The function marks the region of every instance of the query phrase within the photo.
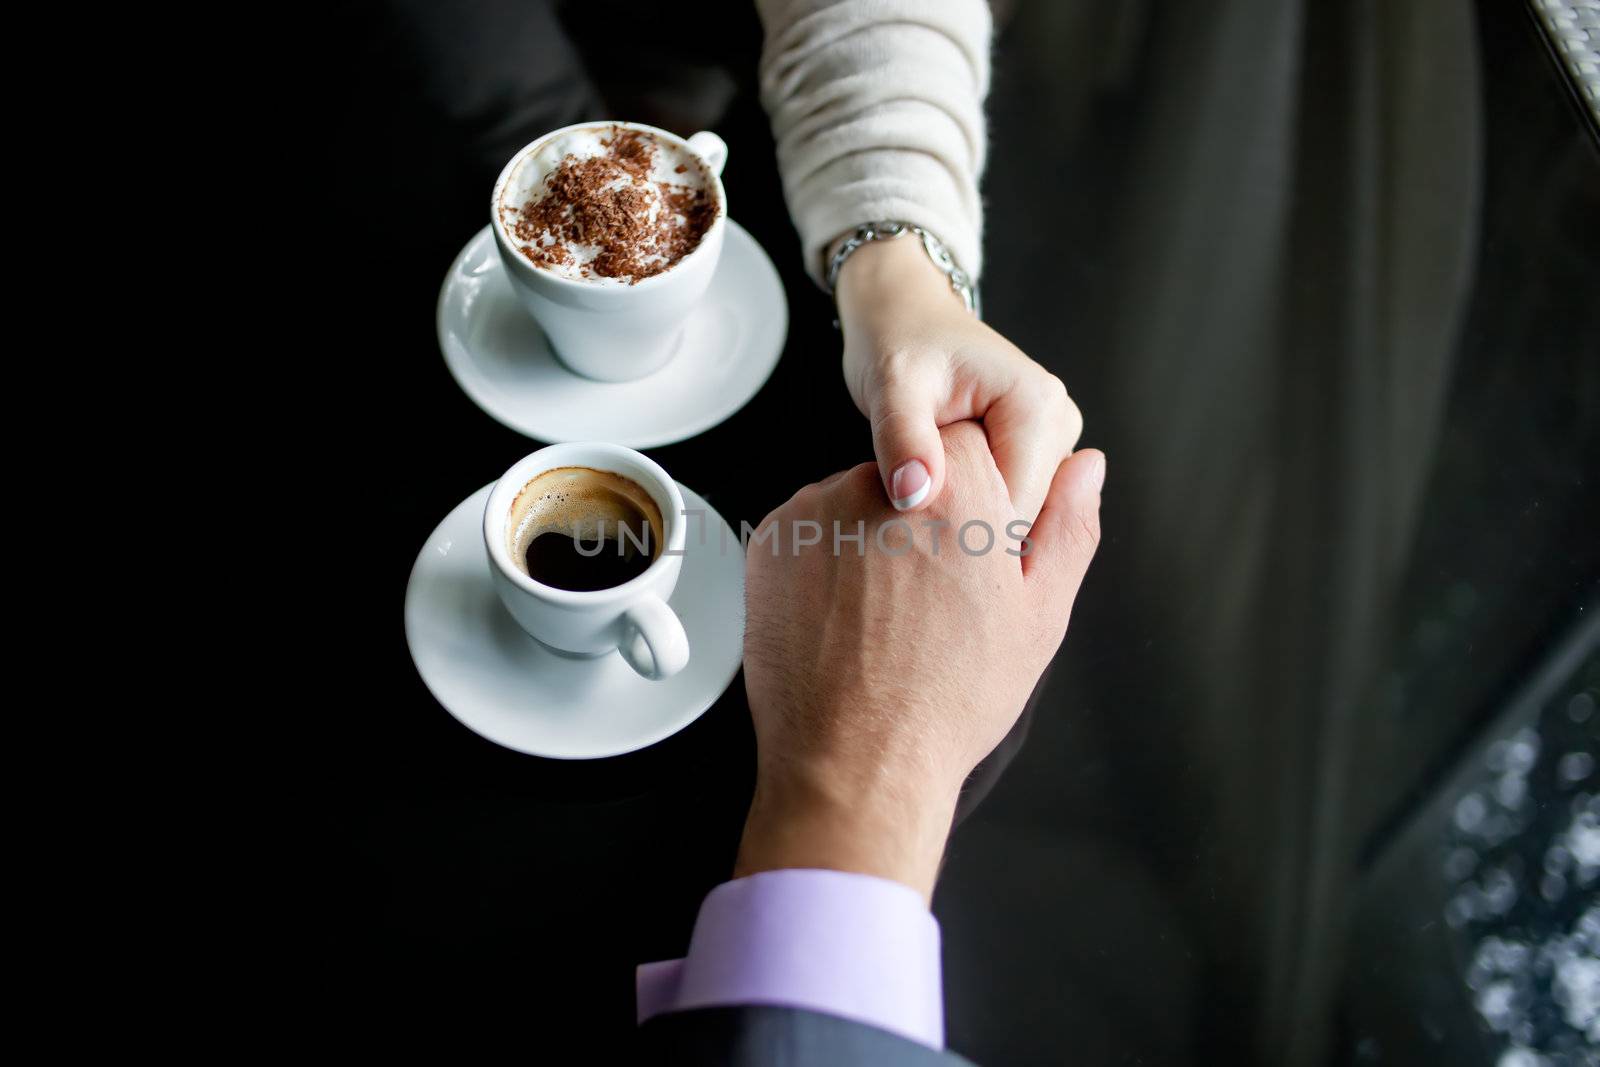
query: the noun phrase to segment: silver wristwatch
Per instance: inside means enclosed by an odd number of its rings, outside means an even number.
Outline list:
[[[845,262],[855,251],[868,242],[895,239],[907,233],[917,234],[931,260],[949,280],[952,290],[960,296],[970,311],[981,318],[981,305],[978,291],[970,276],[956,264],[949,250],[935,235],[921,227],[894,221],[880,221],[859,225],[844,241],[827,264],[826,283],[829,293],[835,292],[840,271]]]

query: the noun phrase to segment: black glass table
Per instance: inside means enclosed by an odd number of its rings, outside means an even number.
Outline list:
[[[1600,832],[1600,298],[1600,150],[1522,3],[1080,3],[998,4],[984,280],[985,318],[1068,383],[1109,463],[1101,547],[1060,655],[986,794],[955,831],[934,908],[943,925],[950,1046],[982,1063],[1594,1064],[1590,965],[1600,969],[1600,883],[1583,863]],[[726,878],[752,783],[753,740],[741,680],[694,726],[645,752],[594,762],[540,761],[471,735],[433,701],[411,667],[400,622],[404,584],[418,546],[449,509],[537,445],[483,416],[450,380],[433,337],[435,289],[453,255],[478,227],[495,168],[484,131],[513,147],[543,131],[492,94],[453,110],[406,68],[404,21],[383,7],[351,29],[353,83],[342,92],[344,175],[360,170],[378,144],[404,162],[378,195],[407,224],[364,231],[388,267],[361,280],[355,322],[364,398],[355,448],[387,454],[395,478],[371,503],[378,526],[347,700],[314,711],[330,739],[344,865],[328,882],[333,948],[325,980],[339,988],[391,991],[419,1010],[489,1029],[558,1028],[584,1035],[597,1063],[627,1050],[635,963],[682,954],[701,895]],[[733,151],[724,175],[733,215],[769,250],[788,288],[790,335],[779,368],[749,406],[706,434],[650,453],[736,524],[756,521],[800,485],[871,457],[870,432],[844,391],[830,301],[803,276],[753,78],[760,31],[748,4],[711,5],[693,34],[647,21],[659,68],[599,50],[609,5],[566,5],[559,13],[616,115],[674,124],[708,108]],[[455,12],[548,41],[543,6],[479,4]],[[501,33],[461,31],[460,54],[486,56]]]

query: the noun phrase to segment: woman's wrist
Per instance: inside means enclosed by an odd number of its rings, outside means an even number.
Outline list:
[[[913,234],[887,240],[868,242],[855,250],[841,267],[835,293],[841,324],[848,331],[853,324],[863,326],[880,321],[893,321],[911,310],[920,314],[956,311],[968,314],[960,297],[952,290],[949,278],[932,262],[922,244]],[[829,247],[830,254],[844,238]]]

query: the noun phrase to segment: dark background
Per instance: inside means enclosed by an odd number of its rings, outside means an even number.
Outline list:
[[[1520,3],[1073,3],[997,4],[984,286],[986,319],[1068,383],[1109,463],[1102,546],[1055,667],[999,782],[955,834],[934,908],[943,925],[950,1046],[982,1063],[1493,1063],[1510,1046],[1542,1050],[1555,1063],[1592,1064],[1556,999],[1550,968],[1480,960],[1486,938],[1538,947],[1572,935],[1597,893],[1567,861],[1562,892],[1546,892],[1550,856],[1600,791],[1600,775],[1564,779],[1562,755],[1598,752],[1600,664],[1600,310],[1600,155]],[[336,618],[341,654],[329,706],[307,709],[335,792],[325,817],[339,850],[316,895],[330,938],[307,980],[392,1031],[428,1020],[478,1035],[557,1034],[585,1041],[595,1062],[628,1048],[634,963],[681,954],[701,895],[727,875],[752,780],[752,740],[741,682],[689,730],[643,753],[597,762],[542,761],[501,749],[467,732],[429,697],[410,663],[400,618],[406,577],[423,538],[454,505],[536,446],[479,412],[449,378],[434,339],[434,304],[445,267],[481,225],[492,179],[512,151],[551,127],[600,116],[716,130],[730,143],[729,207],[774,258],[789,292],[790,339],[772,380],[742,412],[700,437],[650,453],[734,522],[759,520],[788,490],[871,456],[870,433],[844,391],[830,303],[802,274],[754,81],[761,27],[743,2],[676,8],[474,1],[343,5],[327,26],[334,63],[320,105],[334,138],[320,182],[355,242],[331,333],[313,338],[361,384],[346,442],[352,472],[384,455],[394,478],[368,502],[378,529]],[[1482,991],[1495,974],[1511,984],[1514,1012],[1483,1011]],[[1460,825],[1468,793],[1504,821]],[[1528,768],[1506,755],[1522,730],[1539,738]]]

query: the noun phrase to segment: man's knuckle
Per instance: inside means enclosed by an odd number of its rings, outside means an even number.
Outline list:
[[[843,483],[850,489],[858,493],[865,492],[876,492],[880,485],[880,473],[878,465],[873,462],[863,462],[850,469]]]

